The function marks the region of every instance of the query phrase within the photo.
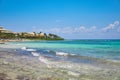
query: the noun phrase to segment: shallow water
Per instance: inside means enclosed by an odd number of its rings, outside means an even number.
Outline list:
[[[2,50],[6,50],[9,48],[13,48],[11,49],[17,51],[19,55],[26,56],[30,57],[28,58],[33,58],[37,59],[39,63],[42,63],[46,65],[45,67],[53,69],[57,69],[64,72],[64,71],[67,72],[68,75],[77,76],[78,79],[81,78],[81,75],[86,78],[90,79],[93,78],[96,80],[101,80],[101,79],[102,76],[102,80],[106,80],[107,79],[112,80],[117,77],[119,77],[119,68],[120,62],[119,64],[120,58],[120,40],[65,40],[61,41],[35,41],[17,42],[12,42],[0,45],[0,48],[5,48]],[[99,77],[97,75],[101,76]],[[37,63],[33,64],[34,65]],[[106,76],[103,75],[105,74]],[[113,76],[108,76],[111,75]],[[114,61],[116,62],[113,62]]]
[[[29,52],[27,53],[35,52],[39,54],[41,54],[48,57],[53,57],[57,60],[61,59],[64,60],[69,60],[75,62],[80,62],[78,61],[86,62],[90,62],[85,60],[80,60],[80,57],[78,56],[83,56],[96,58],[105,59],[114,60],[118,60],[119,62],[120,58],[120,40],[63,40],[61,41],[31,41],[17,42],[13,42],[1,45],[0,46],[1,47],[16,48],[21,50],[18,51],[22,50],[20,51],[26,51],[26,53]],[[26,50],[25,50],[21,48],[26,48]]]

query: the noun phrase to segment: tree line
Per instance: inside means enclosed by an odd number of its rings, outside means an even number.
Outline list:
[[[43,32],[38,33],[32,32],[35,34],[33,35],[32,35],[26,32],[18,33],[4,33],[0,32],[0,39],[24,39],[37,40],[62,40],[65,38],[62,38],[59,36],[55,34],[49,33],[50,34],[42,33]],[[42,35],[41,36],[41,34],[42,34]]]

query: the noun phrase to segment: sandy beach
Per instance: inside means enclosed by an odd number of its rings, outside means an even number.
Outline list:
[[[120,78],[120,63],[118,62],[108,61],[96,60],[97,63],[93,64],[89,64],[81,63],[78,64],[65,61],[60,61],[58,62],[50,60],[46,61],[47,60],[43,59],[39,56],[39,59],[41,59],[41,61],[36,58],[36,57],[24,55],[25,54],[20,55],[18,51],[14,49],[2,49],[1,47],[0,52],[0,80],[119,80]]]
[[[50,69],[45,66],[46,65],[40,62],[34,58],[32,57],[33,58],[23,55],[19,55],[16,51],[12,50],[0,50],[0,80],[60,80],[61,78],[61,76],[59,76],[64,74],[58,74],[57,76],[58,71],[57,73],[57,69],[56,71],[55,69],[56,73],[52,72],[54,71]]]

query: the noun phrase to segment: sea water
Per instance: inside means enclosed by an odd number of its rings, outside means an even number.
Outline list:
[[[120,60],[120,40],[115,39],[111,40],[105,39],[98,39],[96,40],[64,40],[58,41],[60,40],[56,41],[32,41],[16,42],[9,43],[7,44],[12,46],[10,47],[18,48],[25,51],[26,50],[28,52],[32,52],[33,55],[38,55],[35,53],[41,54],[45,56],[52,57],[59,60],[59,59],[63,58],[61,59],[76,61],[80,62],[79,61],[80,57],[78,56],[90,57],[104,59],[116,60]],[[36,54],[33,54],[34,53]]]
[[[95,40],[70,40],[52,41],[32,41],[14,42],[9,42],[5,44],[0,44],[0,49],[4,48],[5,50],[11,48],[16,51],[17,51],[19,55],[22,55],[22,57],[29,56],[28,57],[36,59],[41,63],[46,65],[44,67],[47,69],[51,68],[51,70],[55,72],[56,70],[66,72],[66,74],[71,75],[77,77],[75,78],[78,78],[73,80],[77,80],[81,79],[81,75],[87,75],[89,78],[88,74],[89,75],[99,75],[101,80],[102,76],[103,78],[105,77],[105,79],[114,79],[119,76],[120,71],[119,73],[120,67],[119,69],[120,57],[120,40],[114,40],[99,39]],[[104,73],[105,74],[109,76],[105,76]],[[35,64],[37,63],[33,63],[33,65]],[[95,77],[97,78],[99,76]],[[85,77],[86,79],[86,76]]]

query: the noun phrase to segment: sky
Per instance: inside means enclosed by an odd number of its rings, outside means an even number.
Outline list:
[[[2,26],[6,29],[13,30],[11,31],[18,32],[34,32],[32,31],[38,32],[53,33],[65,38],[66,39],[120,39],[120,0],[0,0],[0,26]]]

